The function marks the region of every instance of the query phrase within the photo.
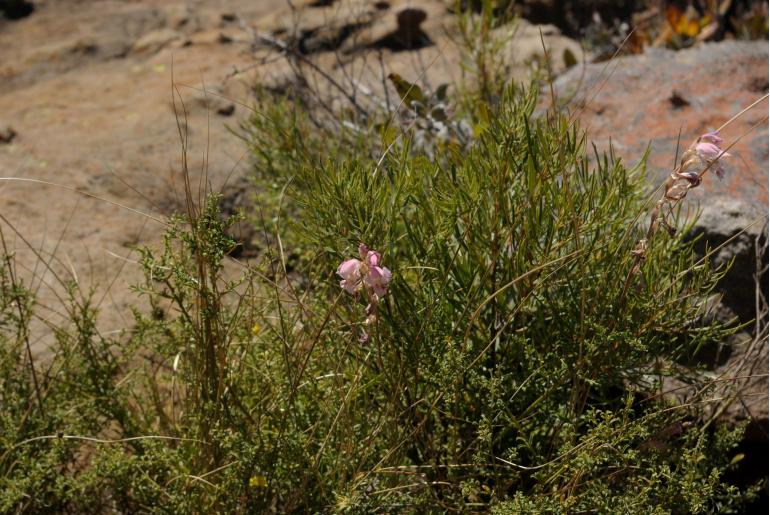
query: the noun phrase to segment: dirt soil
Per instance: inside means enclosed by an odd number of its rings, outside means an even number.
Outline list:
[[[181,184],[181,149],[172,102],[172,73],[188,109],[191,167],[199,171],[205,158],[212,183],[219,186],[233,169],[242,168],[243,146],[227,132],[226,124],[236,125],[236,119],[215,114],[217,107],[226,112],[231,108],[213,97],[214,113],[210,113],[199,89],[219,81],[239,63],[244,63],[243,44],[227,43],[219,35],[225,28],[222,16],[234,8],[251,17],[264,16],[273,10],[271,2],[195,2],[147,1],[131,2],[86,0],[36,2],[31,16],[15,21],[0,20],[0,130],[12,136],[0,146],[0,210],[5,238],[17,254],[19,267],[40,291],[43,314],[56,319],[56,296],[63,294],[56,278],[76,280],[85,291],[94,286],[103,309],[102,329],[109,332],[129,327],[125,307],[135,299],[127,287],[141,278],[139,267],[132,262],[131,246],[156,241],[164,226],[156,221],[174,209]],[[77,194],[75,190],[108,199],[104,201]]]

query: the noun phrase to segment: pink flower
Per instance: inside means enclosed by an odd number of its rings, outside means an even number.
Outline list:
[[[365,258],[368,266],[373,267],[378,267],[381,258],[379,253],[375,251],[368,251]]]
[[[716,174],[720,179],[724,178],[725,171],[720,161],[724,157],[728,157],[731,155],[723,151],[719,146],[722,142],[722,138],[718,136],[716,130],[702,135],[695,143],[693,148],[698,157],[707,167],[709,164]]]
[[[356,292],[361,287],[361,274],[360,269],[362,263],[356,259],[350,259],[342,262],[337,269],[337,274],[344,279],[340,282],[340,286],[348,292],[352,294]]]
[[[367,270],[364,279],[364,283],[380,298],[386,294],[388,284],[391,280],[392,274],[388,268],[379,266],[381,258],[380,254],[375,251],[367,251],[365,261]]]
[[[711,131],[700,136],[699,141],[703,140],[717,145],[721,144],[723,142],[722,138],[718,136],[718,131]]]
[[[370,250],[363,242],[359,247],[359,254],[362,260],[354,259],[349,259],[342,262],[337,269],[337,274],[344,279],[340,283],[341,287],[352,294],[360,290],[363,285],[367,292],[370,297],[375,296],[377,300],[383,297],[387,292],[388,285],[392,278],[392,273],[388,268],[380,266],[381,256],[378,252]]]
[[[720,156],[721,150],[718,146],[713,143],[707,142],[701,142],[696,144],[695,149],[698,154],[702,160],[710,162]]]
[[[378,298],[382,298],[387,292],[388,283],[391,282],[392,274],[388,268],[376,266],[371,266],[367,274],[364,279],[365,284],[372,289],[374,293]]]

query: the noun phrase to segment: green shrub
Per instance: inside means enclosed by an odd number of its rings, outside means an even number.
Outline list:
[[[682,406],[667,403],[659,393],[661,375],[681,375],[675,361],[730,330],[700,321],[718,273],[695,259],[690,242],[661,233],[650,241],[641,267],[633,251],[643,232],[646,204],[643,164],[628,170],[611,155],[587,154],[584,135],[564,116],[548,112],[535,116],[536,92],[512,87],[495,109],[476,113],[478,139],[464,151],[454,145],[438,145],[432,161],[405,136],[398,146],[385,131],[330,137],[330,132],[315,131],[300,107],[279,103],[254,118],[245,135],[253,144],[259,193],[258,220],[266,242],[259,263],[246,267],[226,258],[233,245],[213,197],[171,222],[162,248],[140,251],[147,281],[136,288],[143,298],[132,331],[109,341],[95,330],[93,304],[73,289],[68,324],[57,328],[49,362],[31,369],[24,338],[35,309],[33,298],[11,274],[11,260],[3,267],[1,308],[0,511],[253,512],[387,512],[494,511],[501,513],[621,512],[625,513],[726,512],[753,494],[723,484],[721,475],[739,459],[731,454],[741,431],[713,431],[701,420],[699,402],[708,403],[709,384],[695,402]],[[361,242],[378,251],[393,275],[387,293],[375,299],[360,289],[354,296],[340,288],[337,266],[356,255]]]
[[[632,273],[646,200],[642,165],[629,170],[611,156],[596,155],[593,164],[588,160],[584,137],[565,117],[549,114],[534,118],[535,92],[511,89],[473,149],[463,155],[448,148],[433,162],[405,147],[380,159],[354,153],[340,160],[340,149],[299,159],[288,176],[268,167],[259,168],[262,179],[286,188],[294,221],[283,247],[302,248],[312,299],[323,307],[301,307],[327,323],[315,332],[310,362],[320,376],[329,370],[347,378],[322,396],[340,408],[323,441],[337,442],[328,458],[318,454],[312,472],[330,484],[346,485],[335,501],[339,507],[405,505],[478,507],[512,498],[499,506],[561,506],[562,511],[625,502],[631,511],[677,510],[687,498],[692,512],[712,510],[727,489],[717,479],[730,456],[716,454],[703,463],[710,441],[698,426],[695,407],[674,409],[642,400],[650,394],[649,377],[672,372],[670,362],[725,334],[725,328],[697,323],[717,276],[705,262],[696,262],[689,242],[660,235],[651,242],[639,274]],[[379,251],[395,277],[374,319],[365,308],[367,301],[340,292],[334,270],[362,242]],[[271,328],[277,344],[294,349],[298,337]],[[331,503],[329,486],[320,485],[307,499]],[[658,443],[657,436],[676,423],[688,428]],[[698,494],[660,486],[676,481]],[[633,483],[640,483],[633,496],[626,490]],[[314,428],[326,420],[318,413]]]

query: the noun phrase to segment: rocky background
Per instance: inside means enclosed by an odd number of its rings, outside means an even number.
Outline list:
[[[55,318],[57,299],[63,293],[54,278],[69,276],[84,289],[95,288],[103,308],[102,331],[118,331],[129,328],[128,307],[136,299],[127,287],[140,279],[132,247],[157,242],[164,226],[157,221],[182,206],[182,154],[176,115],[184,103],[190,168],[196,181],[206,177],[232,210],[247,204],[248,155],[242,142],[231,133],[248,113],[255,85],[272,91],[323,90],[337,108],[351,102],[340,90],[352,91],[362,106],[388,94],[383,76],[391,72],[431,89],[444,82],[455,86],[463,80],[463,58],[457,47],[457,25],[449,3],[436,0],[308,0],[300,2],[273,0],[31,0],[0,0],[0,217],[4,239],[40,293],[42,306]],[[713,16],[676,2],[539,1],[495,2],[497,8],[515,10],[524,18],[494,30],[502,42],[501,65],[510,80],[525,80],[538,68],[556,77],[554,95],[577,111],[593,142],[633,165],[647,152],[651,187],[665,178],[681,148],[702,132],[715,128],[768,92],[767,2],[705,2],[717,8]],[[760,471],[767,470],[767,302],[768,105],[766,100],[723,131],[726,142],[741,138],[732,149],[724,182],[710,176],[687,199],[704,212],[693,233],[701,250],[728,242],[715,255],[716,263],[734,262],[712,316],[754,322],[728,343],[719,343],[698,357],[713,372],[743,377],[742,395],[722,418],[751,421],[748,442]],[[46,333],[41,331],[37,348],[45,349]],[[622,55],[607,61],[624,41]]]

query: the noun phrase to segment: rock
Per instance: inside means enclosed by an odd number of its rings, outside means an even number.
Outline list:
[[[198,31],[186,38],[187,44],[200,45],[225,45],[238,42],[250,42],[246,33],[242,30],[236,27],[226,27],[222,28],[206,29]]]
[[[99,48],[98,44],[88,37],[82,38],[81,37],[59,41],[46,45],[41,45],[34,51],[29,53],[21,63],[25,65],[37,65],[49,62],[64,62],[69,60],[84,59],[94,55],[98,52]]]
[[[342,46],[352,35],[369,26],[381,15],[378,9],[360,0],[344,0],[332,5],[320,5],[307,9],[302,9],[288,13],[280,13],[272,20],[268,20],[266,24],[269,28],[270,33],[280,39],[291,48],[307,55],[336,50]]]
[[[677,108],[685,107],[690,105],[690,103],[680,92],[676,90],[672,90],[671,96],[668,98],[671,103],[672,107]]]
[[[301,31],[298,38],[292,43],[298,50],[301,54],[312,54],[327,51],[332,51],[338,49],[346,39],[365,25],[364,23],[345,23],[338,25],[332,24]]]
[[[12,20],[17,20],[30,15],[34,10],[34,4],[31,3],[25,0],[0,0],[0,10],[7,19]]]
[[[676,154],[678,135],[681,127],[680,152],[702,133],[717,128],[760,97],[756,85],[767,81],[768,48],[764,42],[723,41],[677,52],[653,48],[644,54],[619,58],[607,64],[592,64],[570,70],[555,81],[554,87],[559,98],[573,98],[571,104],[578,112],[591,140],[606,148],[611,137],[614,152],[627,162],[639,161],[649,143],[648,176],[654,189],[669,175]],[[701,186],[689,191],[686,201],[700,206],[702,213],[690,236],[699,238],[697,248],[703,254],[707,245],[712,249],[729,241],[726,246],[713,254],[712,261],[719,266],[735,259],[734,266],[718,286],[724,295],[723,303],[744,322],[756,317],[755,289],[758,252],[766,242],[768,163],[768,124],[764,119],[768,103],[764,101],[724,129],[721,134],[727,145],[742,137],[730,150],[732,157],[726,159],[727,177],[722,182],[713,174],[707,175]],[[765,271],[760,281],[766,294],[767,276]]]
[[[736,314],[742,322],[748,322],[758,317],[757,310],[762,307],[757,305],[757,287],[761,288],[760,294],[767,298],[768,291],[767,258],[767,213],[760,210],[755,206],[739,199],[717,198],[713,202],[703,205],[701,214],[692,231],[691,237],[697,238],[696,249],[700,255],[705,255],[707,247],[712,253],[710,259],[715,266],[722,266],[733,263],[731,268],[718,284],[718,288],[723,294],[722,303]]]
[[[376,48],[386,48],[396,51],[418,49],[432,44],[431,38],[421,29],[422,23],[427,19],[428,15],[423,9],[409,7],[399,11],[396,15],[396,28],[375,41],[372,46]]]
[[[218,115],[227,117],[233,114],[235,110],[235,105],[232,103],[227,103],[215,109]]]
[[[8,126],[5,128],[0,130],[0,144],[7,144],[11,143],[17,134],[15,130],[12,127]]]
[[[220,39],[222,33],[220,29],[207,29],[198,32],[190,36],[189,40],[190,44],[195,45],[213,45],[220,44]]]
[[[675,159],[680,129],[679,153],[702,133],[717,128],[763,95],[762,89],[768,80],[768,48],[766,42],[723,41],[676,52],[663,49],[648,49],[645,54],[621,57],[609,62],[574,67],[555,81],[554,88],[558,96],[580,111],[582,125],[599,148],[607,148],[610,137],[615,153],[628,163],[634,163],[641,159],[649,143],[648,175],[653,185],[657,186],[667,177]],[[711,175],[707,176],[701,186],[689,192],[687,199],[706,205],[718,198],[739,199],[765,212],[768,200],[768,123],[762,122],[769,105],[764,101],[723,130],[721,134],[727,145],[741,138],[729,151],[735,156],[724,162],[729,172],[724,182]]]
[[[155,30],[145,34],[141,37],[133,44],[131,49],[132,53],[141,54],[153,54],[166,46],[182,37],[180,33],[175,30],[168,28]]]
[[[199,110],[203,112],[214,112],[221,116],[231,116],[235,111],[235,104],[224,92],[222,87],[218,86],[207,87],[205,91],[198,90],[189,106],[192,112]]]
[[[221,21],[223,24],[232,23],[238,20],[238,15],[232,12],[223,12],[220,16]]]
[[[341,49],[347,54],[351,54],[369,49],[382,49],[397,52],[405,50],[416,50],[431,46],[436,38],[441,38],[449,24],[445,23],[448,15],[445,4],[436,0],[424,0],[418,6],[404,0],[391,3],[375,3],[370,14],[372,20],[344,44]]]
[[[720,422],[733,427],[747,422],[746,440],[753,442],[762,441],[767,442],[768,420],[768,347],[766,336],[757,338],[745,332],[739,332],[724,342],[729,348],[729,358],[722,364],[704,371],[701,367],[693,367],[689,372],[703,380],[713,380],[713,390],[706,395],[715,401],[702,404],[703,416],[708,419],[714,417]],[[663,399],[674,404],[684,405],[703,397],[704,392],[695,387],[691,382],[666,375],[661,377],[662,385]]]
[[[644,54],[617,58],[610,62],[575,67],[556,79],[554,87],[558,98],[566,100],[577,113],[588,136],[600,149],[607,149],[611,140],[615,155],[628,163],[639,162],[649,145],[647,172],[651,188],[655,188],[668,176],[675,160],[680,129],[679,153],[701,134],[719,127],[763,95],[768,81],[768,48],[766,42],[724,41],[677,52],[661,49],[648,49]],[[732,268],[716,287],[723,299],[705,316],[725,323],[737,316],[740,322],[760,321],[722,342],[714,342],[691,359],[692,373],[719,379],[711,396],[728,402],[703,406],[707,416],[717,415],[719,421],[731,426],[749,421],[743,447],[767,446],[768,411],[767,266],[768,139],[767,104],[766,99],[720,132],[727,145],[739,140],[729,151],[734,156],[724,161],[728,176],[722,182],[709,173],[701,185],[688,193],[684,203],[691,207],[699,206],[701,214],[690,235],[698,238],[695,249],[702,254],[723,245],[710,256],[713,264],[722,265],[734,260]],[[694,391],[665,378],[663,390],[677,392],[669,399],[686,403]],[[550,100],[548,91],[542,95]]]
[[[592,20],[595,13],[608,21],[616,20],[630,22],[632,14],[639,7],[639,1],[632,0],[524,0],[516,3],[514,9],[517,13],[533,23],[539,24],[546,23],[552,23],[559,27],[561,31],[573,37],[581,36],[585,28]]]
[[[763,95],[768,81],[768,50],[766,42],[723,41],[677,52],[660,49],[648,50],[645,54],[620,58],[607,64],[596,64],[573,68],[555,81],[555,90],[560,98],[572,98],[571,105],[579,111],[582,124],[599,147],[607,148],[610,137],[616,155],[629,162],[639,161],[649,144],[648,175],[653,188],[666,178],[675,160],[678,136],[681,129],[680,152],[702,133],[717,128]],[[749,422],[743,446],[767,445],[768,413],[767,265],[768,125],[764,119],[768,108],[765,100],[721,132],[727,145],[739,140],[729,151],[734,156],[724,162],[729,172],[724,182],[709,174],[700,187],[690,191],[685,202],[698,204],[702,212],[690,235],[698,238],[695,249],[701,253],[722,246],[711,255],[713,264],[720,265],[733,261],[732,267],[717,287],[723,299],[710,316],[727,323],[735,314],[741,323],[759,319],[737,335],[702,350],[694,359],[719,379],[713,397],[729,399],[717,414],[720,421],[732,426],[745,421]]]
[[[749,438],[762,438],[767,439],[768,411],[768,343],[766,338],[756,338],[744,332],[737,335],[731,348],[731,354],[728,362],[716,369],[716,373],[725,377],[732,377],[739,378],[723,388],[732,391],[738,398],[727,406],[721,417],[723,421],[733,425],[749,420],[755,427],[749,429],[755,431],[764,429],[765,435],[747,434]]]
[[[554,86],[559,98],[570,98],[592,140],[605,149],[611,137],[614,152],[627,162],[639,161],[649,143],[648,176],[654,189],[669,175],[677,149],[678,132],[682,130],[679,152],[702,133],[720,126],[758,98],[756,84],[767,80],[767,45],[759,42],[724,41],[677,52],[655,48],[642,55],[619,58],[608,64],[593,64],[571,70],[556,80]],[[696,249],[700,252],[727,244],[712,255],[712,262],[719,266],[735,260],[733,267],[718,286],[724,296],[723,303],[745,323],[757,317],[755,291],[758,256],[766,242],[768,162],[768,127],[766,121],[751,129],[767,113],[767,103],[763,102],[721,132],[727,145],[744,135],[729,151],[734,156],[724,161],[729,173],[723,182],[712,174],[707,176],[701,186],[689,192],[685,202],[700,205],[702,213],[690,236],[699,238]],[[767,294],[767,271],[758,280]],[[758,262],[767,262],[766,252]]]
[[[200,28],[200,20],[191,6],[182,4],[172,5],[163,10],[166,20],[166,25],[173,30],[182,31],[187,34],[195,31]]]
[[[36,3],[35,15],[13,24],[4,26],[0,32],[0,95],[46,81],[72,70],[107,61],[125,58],[136,41],[147,33],[164,27],[166,17],[154,7],[137,3],[112,3],[111,8],[81,6],[76,9],[57,2]]]

